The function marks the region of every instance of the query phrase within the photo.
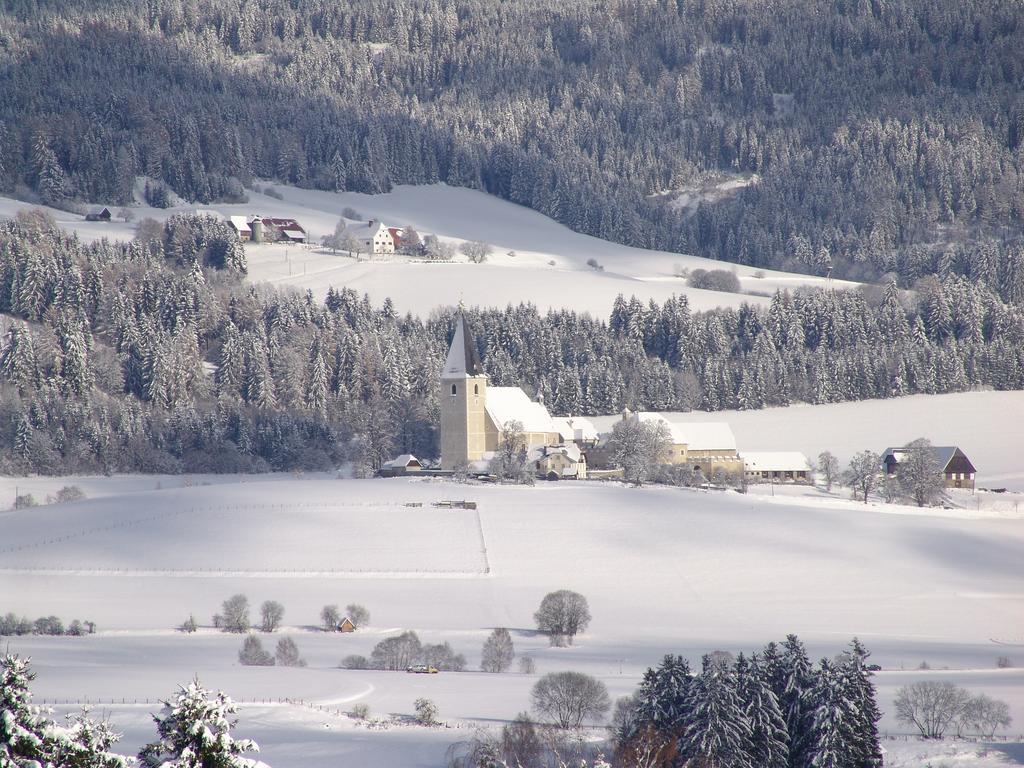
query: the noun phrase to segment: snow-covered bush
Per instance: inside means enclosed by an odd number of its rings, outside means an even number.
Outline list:
[[[284,613],[284,607],[278,602],[269,600],[262,603],[260,610],[261,619],[260,628],[262,632],[273,632],[280,626]]]
[[[364,703],[354,705],[349,712],[349,714],[353,719],[364,720],[368,718],[370,710],[368,705]]]
[[[346,606],[346,614],[357,628],[362,627],[369,624],[370,620],[370,611],[362,605],[353,603]]]
[[[190,614],[188,618],[182,624],[180,628],[182,632],[189,633],[193,633],[197,631],[198,626],[194,615]]]
[[[511,666],[515,656],[514,646],[510,634],[506,628],[495,628],[485,642],[482,651],[481,670],[486,672],[499,673],[507,671]]]
[[[320,614],[321,623],[324,631],[337,631],[341,617],[338,606],[333,604],[324,606]]]
[[[244,639],[243,646],[238,655],[239,661],[242,665],[253,666],[272,666],[275,662],[275,658],[263,648],[262,644],[258,636],[251,634]]]
[[[431,726],[437,724],[438,710],[437,706],[432,700],[424,698],[418,698],[414,703],[416,720],[422,725],[427,726]]]
[[[300,667],[306,667],[306,661],[300,657],[296,643],[289,637],[284,637],[279,640],[276,647],[275,656],[277,666]]]
[[[341,661],[340,666],[345,669],[358,670],[371,669],[371,661],[364,656],[360,655],[348,655]]]
[[[160,740],[149,744],[140,752],[139,757],[146,768],[255,768],[258,762],[241,756],[248,752],[259,752],[258,746],[253,740],[232,738],[231,730],[237,722],[230,717],[236,713],[236,705],[222,692],[212,693],[195,680],[186,687],[182,687],[174,699],[164,702],[163,715],[154,715]]]

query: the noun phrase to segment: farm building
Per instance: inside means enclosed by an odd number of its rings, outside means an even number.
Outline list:
[[[402,454],[394,459],[383,464],[379,471],[379,475],[387,477],[402,475],[421,471],[423,469],[422,464],[413,454]]]
[[[366,228],[355,229],[356,236],[366,252],[372,255],[383,254],[391,254],[395,252],[396,245],[390,229],[381,222],[371,219],[367,224]]]
[[[346,633],[350,633],[355,632],[356,626],[349,617],[345,616],[339,623],[337,628],[339,632]]]
[[[263,226],[265,239],[269,241],[278,241],[298,243],[305,243],[307,239],[307,233],[295,219],[285,218],[262,217]]]
[[[963,451],[958,446],[933,446],[931,449],[948,488],[975,488],[976,469],[973,464]],[[907,452],[907,448],[889,447],[881,455],[883,468],[886,474],[891,477],[898,475],[900,462]]]
[[[109,223],[112,219],[112,214],[108,207],[93,208],[85,214],[85,220],[91,222],[102,222]]]
[[[738,453],[734,434],[727,422],[675,422],[658,413],[648,412],[633,412],[626,409],[622,415],[622,419],[664,425],[671,444],[665,463],[676,465],[689,465],[694,471],[699,470],[708,476],[720,471],[738,475],[744,467]],[[601,436],[606,440],[610,433]]]
[[[243,242],[252,240],[252,229],[246,217],[239,215],[228,216],[227,222],[228,226],[232,228]]]
[[[528,460],[538,478],[549,480],[572,479],[586,479],[587,475],[586,456],[575,442],[568,442],[563,444],[538,446],[531,450],[528,456]]]
[[[742,454],[745,476],[749,482],[809,483],[812,479],[812,474],[810,464],[806,456],[799,452],[788,451],[766,452],[746,452]]]

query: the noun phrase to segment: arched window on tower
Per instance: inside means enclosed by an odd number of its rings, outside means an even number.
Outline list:
[[[479,395],[479,386],[478,384],[474,384],[474,395]]]
[[[456,397],[457,393],[457,385],[452,383],[451,388],[451,395]]]

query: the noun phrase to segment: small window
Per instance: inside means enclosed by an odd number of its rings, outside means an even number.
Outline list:
[[[453,384],[451,386],[451,395],[456,397],[457,393],[457,385]]]
[[[478,384],[474,384],[474,395],[479,395],[479,386]]]

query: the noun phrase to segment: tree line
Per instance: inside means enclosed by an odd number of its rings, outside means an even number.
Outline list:
[[[174,216],[165,225],[143,221],[131,243],[84,242],[61,232],[44,216],[29,212],[0,226],[0,424],[0,472],[239,472],[329,468],[351,460],[359,473],[373,472],[397,453],[437,456],[438,376],[454,327],[454,309],[441,308],[427,320],[398,314],[389,300],[377,309],[351,289],[330,289],[323,304],[306,293],[244,284],[245,256],[230,228],[210,216]],[[778,292],[765,310],[752,305],[694,313],[683,296],[662,303],[617,298],[607,321],[567,310],[541,313],[532,305],[468,311],[468,320],[492,383],[541,394],[554,414],[609,414],[627,408],[653,411],[760,407],[990,388],[1009,389],[1024,387],[1024,310],[965,278],[927,279],[911,294],[891,284],[881,290]]]
[[[394,184],[444,183],[480,189],[535,209],[581,232],[633,245],[700,254],[748,264],[867,279],[893,274],[905,288],[924,275],[961,275],[983,283],[1006,302],[1024,300],[1022,148],[1024,129],[1019,7],[1011,0],[953,4],[945,0],[740,2],[561,2],[554,6],[480,0],[306,0],[214,0],[194,6],[177,0],[109,0],[100,6],[80,0],[20,0],[4,4],[4,49],[0,57],[0,190],[64,207],[80,201],[129,202],[138,176],[154,178],[150,198],[164,205],[168,188],[190,201],[241,200],[254,177],[330,190],[387,191]],[[755,179],[727,199],[678,208],[677,194],[720,179]]]

